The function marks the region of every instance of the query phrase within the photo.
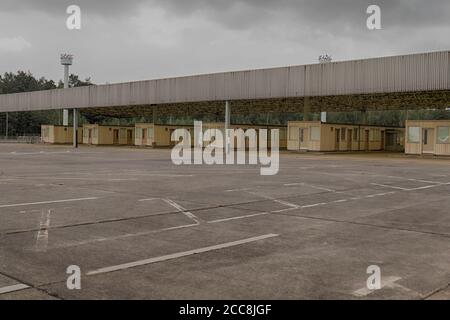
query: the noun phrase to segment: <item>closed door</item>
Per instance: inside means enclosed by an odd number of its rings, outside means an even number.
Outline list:
[[[352,140],[353,130],[351,129],[348,130],[347,143],[347,149],[348,151],[352,151]]]
[[[118,129],[114,129],[113,132],[113,144],[119,144],[119,131]]]
[[[147,129],[143,129],[142,134],[142,145],[147,145]]]
[[[92,144],[92,129],[89,129],[88,132],[88,144]]]
[[[370,147],[369,149],[369,130],[366,130],[365,133],[365,144],[364,149],[365,151],[369,151]]]
[[[339,151],[340,147],[340,143],[341,135],[340,137],[341,132],[340,129],[335,129],[335,150],[338,151]]]
[[[133,145],[133,131],[131,130],[127,130],[127,145]]]
[[[304,149],[305,147],[305,129],[301,128],[299,128],[299,149]]]
[[[422,138],[423,144],[423,153],[434,153],[434,129],[426,128],[424,129],[423,130],[423,140]]]

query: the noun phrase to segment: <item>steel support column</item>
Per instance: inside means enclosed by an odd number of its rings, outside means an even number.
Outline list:
[[[231,149],[231,137],[229,134],[228,128],[229,129],[230,129],[231,115],[231,107],[229,101],[226,101],[225,106],[225,133],[224,131],[225,137],[225,148],[226,154],[229,154]]]
[[[8,138],[8,136],[9,132],[8,134],[9,128],[8,129],[9,123],[9,115],[7,111],[6,113],[5,128],[5,136],[7,140]]]
[[[73,146],[74,148],[78,148],[78,119],[77,115],[78,111],[77,109],[73,109]]]

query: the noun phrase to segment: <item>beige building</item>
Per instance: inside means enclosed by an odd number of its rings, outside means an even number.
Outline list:
[[[170,140],[173,132],[177,129],[187,129],[191,134],[191,140],[193,143],[193,126],[167,125],[155,125],[151,123],[142,123],[135,125],[135,130],[136,134],[135,139],[135,145],[138,146],[166,147],[174,146],[177,143]]]
[[[71,127],[60,126],[50,125],[41,125],[41,140],[43,143],[56,144],[69,144],[73,143],[73,128]],[[82,144],[82,138],[81,129],[78,132],[78,142]]]
[[[230,129],[238,130],[239,129],[246,131],[253,128],[256,132],[257,141],[259,147],[259,129],[267,129],[267,145],[270,149],[271,145],[271,129],[279,129],[279,149],[287,149],[287,126],[265,125],[260,125],[238,124],[230,124]],[[203,132],[209,129],[213,129],[220,130],[224,136],[224,127],[225,127],[224,123],[204,123],[203,126]],[[246,139],[246,149],[249,146],[248,139]],[[235,147],[237,147],[237,142],[235,137]]]
[[[404,143],[404,129],[400,128],[376,126],[348,124],[343,124],[323,123],[319,121],[296,121],[288,123],[288,139],[287,144],[288,150],[297,151],[322,151],[326,152],[337,151],[403,151]]]
[[[406,141],[405,152],[408,154],[421,154],[444,155],[450,155],[450,120],[435,120],[413,121],[410,120],[406,122]]]
[[[134,145],[134,135],[135,129],[134,127],[120,126],[103,126],[96,124],[87,124],[83,126],[83,144],[94,145]]]

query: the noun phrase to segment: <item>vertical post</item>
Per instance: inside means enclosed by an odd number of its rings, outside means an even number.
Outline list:
[[[64,89],[70,88],[69,87],[69,65],[64,65]],[[69,124],[69,111],[68,109],[64,109],[63,112],[63,126],[68,126]]]
[[[9,116],[8,112],[6,112],[5,131],[5,135],[6,139],[8,139],[8,135],[9,127],[8,129],[9,123]]]
[[[362,112],[362,124],[367,125],[368,123],[368,118],[367,111],[365,110],[360,111]]]
[[[77,113],[77,109],[73,109],[73,146],[74,148],[78,148],[78,124]]]
[[[157,123],[157,111],[156,106],[153,106],[153,111],[152,116],[153,124],[156,125]]]
[[[225,142],[226,146],[225,147],[226,154],[228,154],[230,153],[231,145],[231,136],[230,138],[229,133],[231,118],[231,109],[229,101],[226,101],[225,106],[225,136]]]
[[[310,97],[306,96],[308,97],[304,97],[304,102],[303,117],[303,121],[309,121],[310,119],[310,109],[311,111]]]

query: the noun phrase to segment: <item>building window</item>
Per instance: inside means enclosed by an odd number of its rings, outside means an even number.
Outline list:
[[[419,143],[420,141],[420,127],[409,127],[408,130],[408,142],[411,143]]]
[[[311,127],[311,141],[320,141],[320,127],[316,126],[315,127]]]
[[[446,144],[450,143],[450,127],[438,127],[437,143],[440,144]]]
[[[289,127],[289,140],[296,140],[298,139],[297,130],[298,130],[297,127]]]
[[[346,128],[342,128],[341,131],[341,140],[344,141],[346,140]]]
[[[138,139],[142,139],[143,137],[143,129],[141,128],[137,128],[136,131],[136,138]]]

